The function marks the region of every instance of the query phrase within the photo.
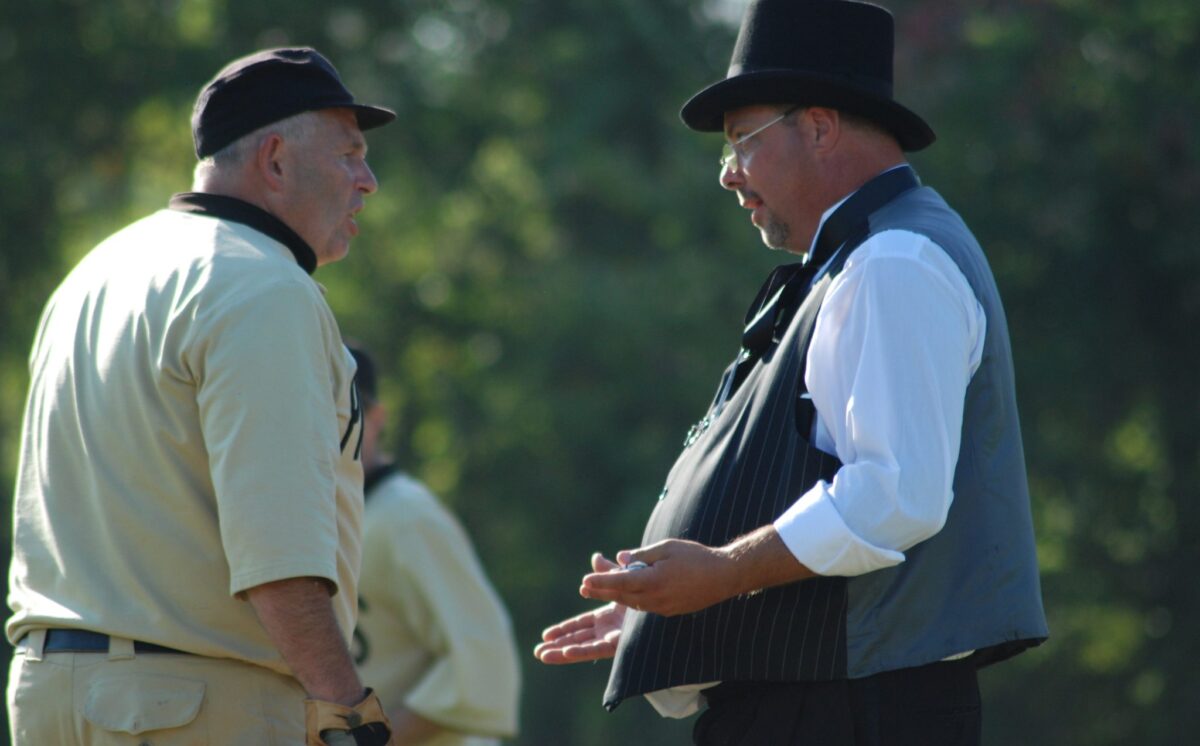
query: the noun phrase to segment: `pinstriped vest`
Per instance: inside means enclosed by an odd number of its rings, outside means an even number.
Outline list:
[[[819,278],[790,266],[774,272],[748,315],[748,346],[728,369],[710,411],[691,432],[644,532],[642,546],[673,536],[717,546],[771,522],[819,480],[831,480],[841,463],[809,444],[812,407],[804,395],[805,359],[815,320],[826,291],[847,256],[871,234],[895,227],[929,236],[955,260],[983,305],[988,321],[983,363],[968,387],[962,448],[954,482],[955,498],[945,527],[938,535],[907,551],[902,565],[855,578],[820,577],[727,600],[697,613],[672,617],[628,611],[604,701],[610,711],[629,696],[682,685],[714,681],[810,681],[846,678],[928,663],[974,648],[981,663],[1004,658],[1044,639],[1045,634],[1004,312],[981,250],[961,221],[930,188],[918,188],[910,168],[885,173],[863,187],[827,219],[817,243],[815,266],[837,251]]]

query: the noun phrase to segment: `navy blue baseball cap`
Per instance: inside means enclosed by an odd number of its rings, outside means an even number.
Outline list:
[[[192,119],[193,140],[197,157],[202,158],[212,155],[241,137],[259,128],[299,113],[330,108],[346,108],[354,111],[360,129],[365,131],[389,123],[396,118],[395,112],[387,108],[358,104],[331,63],[313,48],[295,47],[263,50],[234,61],[221,70],[202,90],[195,104]]]

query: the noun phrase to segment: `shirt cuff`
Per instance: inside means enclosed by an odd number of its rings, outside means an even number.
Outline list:
[[[835,576],[854,576],[900,564],[906,558],[901,552],[876,546],[862,539],[845,523],[828,490],[828,482],[819,481],[772,524],[785,544],[798,561],[818,575]]]
[[[702,695],[703,690],[715,686],[721,682],[713,681],[700,684],[686,685],[650,692],[644,695],[647,700],[661,716],[665,718],[680,719],[685,718],[701,710],[703,706]]]

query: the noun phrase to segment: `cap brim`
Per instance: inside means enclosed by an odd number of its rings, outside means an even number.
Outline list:
[[[354,111],[360,130],[364,131],[385,125],[395,120],[397,116],[395,112],[387,108],[359,104],[355,104],[348,107]]]
[[[905,151],[919,151],[936,141],[936,134],[922,118],[902,105],[868,91],[852,87],[843,79],[787,70],[768,70],[747,73],[717,82],[700,91],[685,103],[680,112],[681,119],[691,129],[704,132],[723,132],[725,112],[746,106],[769,104],[798,104],[810,106],[827,106],[863,116],[879,124],[892,133]]]

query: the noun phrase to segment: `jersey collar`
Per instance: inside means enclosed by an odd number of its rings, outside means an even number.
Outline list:
[[[375,486],[392,475],[399,472],[398,466],[389,462],[365,470],[364,481],[364,495],[365,499],[369,499]]]
[[[278,218],[266,211],[241,199],[217,194],[189,192],[173,195],[168,206],[174,210],[238,222],[252,228],[285,245],[294,255],[298,264],[311,276],[317,266],[316,253],[298,234]]]

